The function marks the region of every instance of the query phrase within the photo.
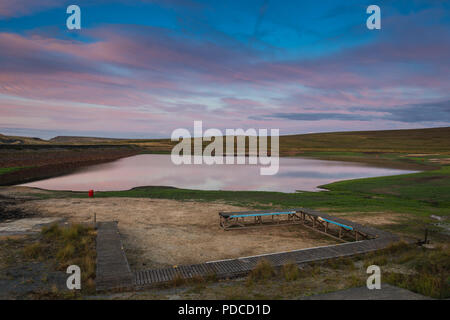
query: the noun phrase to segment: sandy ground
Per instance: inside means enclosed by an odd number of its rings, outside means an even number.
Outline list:
[[[41,217],[61,217],[76,222],[92,222],[94,211],[98,221],[105,221],[114,220],[119,221],[119,228],[123,238],[125,248],[131,267],[137,269],[168,266],[195,263],[296,249],[332,244],[333,240],[326,238],[299,225],[226,231],[219,228],[218,211],[243,211],[249,209],[218,203],[208,203],[159,199],[121,198],[101,198],[96,199],[56,199],[28,201],[20,205],[23,210],[37,211]]]
[[[407,214],[403,214],[388,212],[378,212],[362,213],[353,212],[349,213],[329,213],[334,216],[343,218],[364,225],[380,226],[387,225],[399,224],[402,220],[410,218]],[[323,209],[320,211],[329,212],[333,212],[330,210]]]

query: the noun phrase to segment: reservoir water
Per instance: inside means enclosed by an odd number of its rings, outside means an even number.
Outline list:
[[[113,162],[86,167],[66,175],[23,184],[28,186],[54,190],[62,190],[85,191],[91,189],[102,191],[125,190],[140,186],[171,186],[179,188],[206,190],[245,190],[294,192],[298,190],[307,191],[319,191],[318,186],[341,180],[392,175],[416,172],[412,171],[377,167],[364,164],[347,162],[321,160],[305,158],[280,158],[279,172],[272,176],[266,176],[260,175],[260,165],[192,165],[174,165],[171,161],[170,155],[164,155],[144,154],[120,159]]]

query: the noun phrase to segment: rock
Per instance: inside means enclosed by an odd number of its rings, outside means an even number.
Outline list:
[[[445,218],[440,216],[434,215],[429,216],[433,219],[440,221],[446,220],[445,219]]]

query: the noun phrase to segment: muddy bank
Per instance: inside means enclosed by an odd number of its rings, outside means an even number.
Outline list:
[[[11,185],[24,183],[70,173],[82,167],[113,161],[121,158],[135,155],[140,153],[140,149],[128,146],[54,146],[50,147],[46,146],[0,146],[0,168],[20,167],[21,169],[16,171],[0,174],[0,185]]]
[[[36,215],[36,213],[31,211],[22,209],[20,205],[21,205],[27,200],[20,199],[16,199],[0,195],[0,223],[6,221],[19,219],[28,218],[32,217]]]
[[[54,217],[45,217],[39,214],[39,212],[32,207],[26,207],[26,201],[33,201],[37,199],[30,195],[8,195],[8,192],[5,193],[5,189],[1,188],[0,192],[0,238],[10,236],[31,234],[40,232],[41,228],[45,225],[57,222],[63,222],[65,218]]]

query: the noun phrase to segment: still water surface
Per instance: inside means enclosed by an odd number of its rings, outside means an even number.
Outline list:
[[[183,165],[177,166],[171,163],[170,155],[150,155],[146,154],[129,157],[105,164],[95,165],[81,169],[71,174],[24,184],[28,186],[54,190],[64,190],[83,191],[91,189],[102,191],[125,190],[140,186],[171,186],[181,188],[207,190],[247,190],[293,192],[298,190],[311,191],[318,191],[318,186],[332,182],[342,180],[409,173],[413,171],[374,167],[368,165],[356,163],[299,158],[280,158],[280,165],[278,174],[271,176],[260,176],[260,165]]]

